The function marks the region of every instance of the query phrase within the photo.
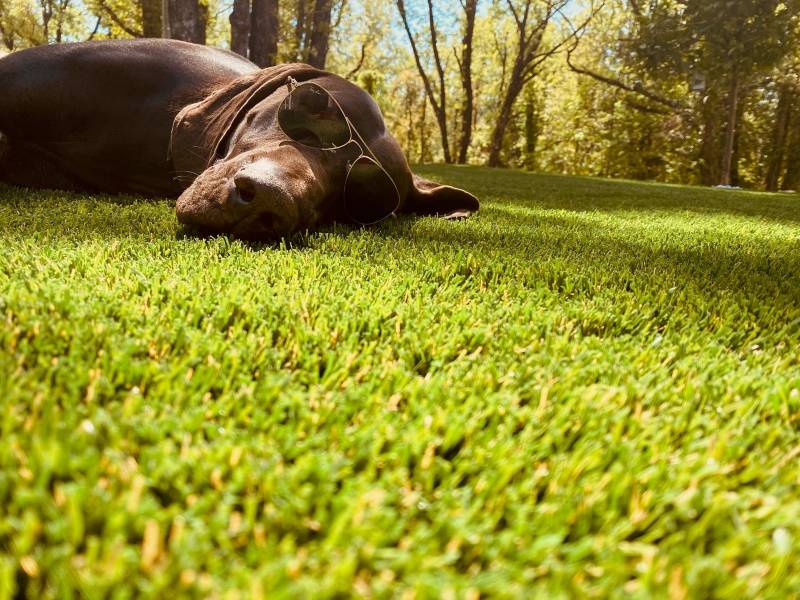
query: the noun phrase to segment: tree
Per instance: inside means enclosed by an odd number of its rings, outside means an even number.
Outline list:
[[[71,0],[40,0],[44,38],[48,42],[51,40],[56,43],[62,43],[64,22]]]
[[[505,4],[513,19],[514,46],[507,81],[501,81],[501,100],[500,107],[491,136],[488,165],[495,167],[502,165],[501,153],[505,136],[515,104],[524,87],[536,77],[539,72],[539,68],[546,60],[562,50],[574,39],[582,33],[598,9],[592,3],[588,15],[578,27],[570,27],[568,31],[548,44],[543,44],[545,33],[550,23],[556,15],[561,15],[569,23],[563,12],[570,0],[505,0]]]
[[[427,0],[428,30],[437,80],[436,87],[431,83],[431,79],[422,63],[420,52],[413,32],[410,26],[404,0],[396,0],[398,9],[411,47],[419,74],[423,82],[427,97],[433,109],[439,127],[445,163],[452,163],[448,132],[447,111],[447,89],[445,81],[445,70],[440,55],[437,31],[432,0]]]
[[[346,7],[346,0],[296,0],[294,12],[292,16],[290,28],[293,32],[292,41],[292,48],[288,58],[301,62],[307,63],[318,68],[324,69],[327,64],[332,32],[340,28]]]
[[[699,171],[704,184],[733,184],[738,168],[737,141],[739,137],[742,108],[747,96],[755,89],[758,77],[776,66],[794,44],[797,21],[797,0],[721,0],[715,3],[704,0],[627,0],[626,7],[630,17],[620,32],[616,53],[621,59],[619,73],[606,75],[578,66],[570,60],[570,66],[576,72],[646,99],[649,105],[658,104],[666,116],[680,112],[701,122],[702,140],[699,149]],[[689,82],[694,76],[700,80],[698,101],[693,106],[675,100],[673,93],[675,80]],[[633,83],[625,82],[625,74],[633,74]],[[666,88],[666,93],[655,88]]]
[[[271,66],[277,63],[278,57],[279,25],[279,0],[234,0],[233,9],[229,17],[231,29],[231,36],[230,40],[231,50],[249,59],[261,67]]]
[[[460,57],[455,52],[458,63],[461,79],[463,98],[461,110],[461,132],[459,143],[457,162],[464,165],[467,161],[467,155],[472,139],[472,124],[474,116],[474,91],[472,79],[472,69],[473,43],[475,27],[475,22],[478,5],[478,0],[461,0],[461,5],[464,12],[464,31]]]
[[[800,185],[800,116],[795,113],[791,129],[791,133],[788,137],[788,144],[785,174],[781,186],[781,190],[786,190],[797,191]]]
[[[173,39],[202,44],[206,44],[206,26],[208,18],[208,7],[197,0],[166,0],[165,4],[168,27],[168,36]]]
[[[689,60],[709,75],[725,98],[725,115],[719,184],[730,185],[736,168],[735,145],[740,119],[739,105],[752,87],[754,77],[760,72],[767,71],[779,63],[790,47],[794,22],[789,16],[789,5],[781,0],[728,0],[711,4],[700,0],[682,0],[683,11],[679,16],[680,29],[676,31],[689,45]]]
[[[331,24],[333,0],[315,0],[314,9],[312,17],[311,28],[308,47],[308,63],[313,66],[321,69],[325,68],[329,48],[329,44],[332,22]]]
[[[524,115],[524,130],[525,134],[524,157],[524,167],[532,171],[536,165],[536,152],[540,131],[540,123],[538,99],[533,85],[529,84],[525,92]]]
[[[100,27],[100,20],[96,18],[94,29],[90,29],[89,20],[83,16],[83,6],[74,0],[0,0],[0,48],[5,48],[10,51],[44,44],[86,39],[92,39]]]
[[[142,31],[142,37],[149,38],[156,38],[161,37],[163,32],[162,11],[163,0],[139,0],[139,4],[141,9]]]
[[[766,148],[766,169],[764,186],[767,191],[794,190],[798,186],[800,174],[800,126],[800,64],[795,50],[786,63],[779,68],[778,99],[773,119],[773,126]]]
[[[18,35],[16,26],[15,25],[16,17],[4,2],[0,2],[0,41],[8,51],[12,51],[16,49]]]
[[[261,67],[271,66],[277,63],[278,43],[278,0],[252,0],[249,45],[250,52],[249,59]]]
[[[233,52],[237,53],[246,58],[249,56],[251,13],[251,4],[250,0],[233,0],[232,11],[229,17],[231,32],[230,43],[230,47]]]
[[[773,130],[768,150],[769,155],[764,187],[768,191],[776,191],[779,186],[781,173],[784,163],[787,142],[790,131],[790,125],[796,99],[796,90],[793,82],[783,80],[778,91],[778,103],[775,115]]]

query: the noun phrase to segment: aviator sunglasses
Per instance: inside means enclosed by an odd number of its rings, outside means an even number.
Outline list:
[[[362,225],[375,224],[391,216],[399,207],[400,197],[397,186],[369,148],[334,97],[326,90],[317,84],[309,82],[299,83],[290,76],[286,82],[290,92],[283,101],[278,112],[278,122],[281,129],[291,140],[305,146],[325,150],[336,150],[355,142],[361,153],[355,160],[348,161],[343,193],[345,212],[350,219]]]

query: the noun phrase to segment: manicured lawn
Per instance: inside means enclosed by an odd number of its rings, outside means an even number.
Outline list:
[[[480,215],[464,222],[404,218],[367,230],[338,227],[273,247],[253,247],[226,238],[196,239],[181,234],[170,203],[0,188],[0,596],[155,596],[282,597],[347,595],[416,597],[557,596],[783,597],[800,592],[800,197],[539,175],[474,168],[426,167],[422,173],[472,189],[484,202]]]

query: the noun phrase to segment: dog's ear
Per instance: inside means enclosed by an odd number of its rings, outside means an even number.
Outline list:
[[[437,183],[413,174],[412,185],[408,192],[404,206],[402,211],[423,215],[439,215],[449,219],[464,218],[479,210],[479,201],[474,195],[464,190],[454,187]]]
[[[268,68],[243,76],[216,90],[204,99],[183,108],[174,119],[171,134],[169,156],[176,171],[200,174],[224,153],[229,136],[246,113],[259,102],[286,84],[289,75],[298,81],[304,81],[323,74],[319,70],[304,64],[286,64]]]

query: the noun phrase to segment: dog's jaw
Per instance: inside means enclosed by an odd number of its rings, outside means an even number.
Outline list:
[[[220,161],[205,171],[181,194],[176,203],[176,214],[181,223],[206,231],[227,232],[244,239],[276,239],[288,236],[302,228],[314,227],[318,224],[320,212],[316,206],[323,200],[323,189],[314,173],[308,165],[291,156],[294,149],[283,147],[266,154],[261,151],[249,152],[227,161]]]

